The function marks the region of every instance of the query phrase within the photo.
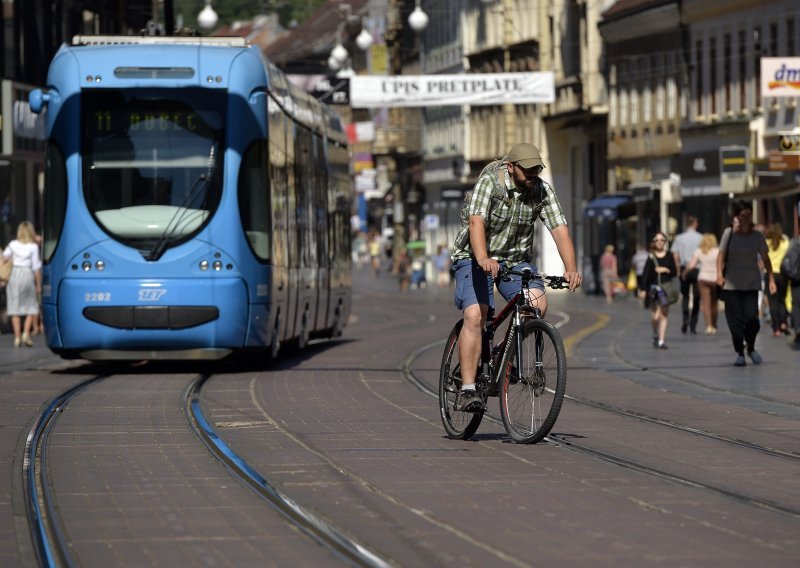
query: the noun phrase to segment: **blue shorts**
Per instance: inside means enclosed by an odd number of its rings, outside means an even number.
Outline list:
[[[494,309],[494,295],[493,291],[495,282],[491,274],[487,275],[473,259],[463,259],[456,262],[452,268],[455,278],[456,287],[455,294],[455,306],[461,311],[474,304],[487,305]],[[496,283],[498,289],[507,302],[521,290],[521,276],[511,275],[511,281],[504,281],[500,278]],[[523,262],[510,267],[511,270],[520,271],[526,267],[531,268],[535,273],[539,270],[531,263]],[[530,287],[544,292],[544,283],[540,280],[531,280]],[[506,263],[499,263],[504,267],[509,268]]]

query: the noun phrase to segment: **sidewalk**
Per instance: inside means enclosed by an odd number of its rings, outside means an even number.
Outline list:
[[[631,297],[621,298],[608,306],[602,298],[583,295],[569,303],[581,309],[588,309],[610,316],[609,324],[580,343],[576,351],[577,356],[587,365],[605,370],[653,388],[667,390],[709,400],[723,401],[753,410],[789,417],[800,418],[800,393],[797,368],[800,361],[800,352],[791,348],[793,337],[774,338],[770,327],[763,324],[756,340],[756,349],[765,360],[761,365],[756,365],[747,357],[747,367],[733,366],[736,355],[722,309],[718,321],[718,333],[714,336],[682,334],[680,330],[682,318],[680,304],[671,307],[666,343],[670,349],[662,350],[652,348],[652,333],[649,310],[644,309],[640,300]],[[698,327],[704,329],[702,315]]]
[[[577,341],[569,361],[571,380],[578,380],[579,368],[584,366],[600,369],[651,388],[684,394],[706,400],[711,400],[786,417],[800,418],[800,351],[791,350],[792,336],[775,338],[769,325],[762,324],[756,343],[756,349],[765,361],[757,366],[748,358],[746,368],[734,367],[735,354],[721,303],[718,324],[718,333],[714,336],[682,334],[680,330],[682,319],[680,303],[671,307],[667,336],[668,350],[653,349],[649,310],[644,309],[642,301],[630,294],[607,305],[603,296],[592,296],[580,290],[574,293],[563,291],[548,291],[549,319],[556,322],[560,315],[570,320],[561,330],[565,340],[594,328],[589,335]],[[425,289],[410,289],[406,295],[424,298],[426,302],[441,302],[454,322],[460,314],[453,306],[453,288],[438,288],[429,284]],[[383,291],[392,292],[398,290],[396,279],[387,273],[376,279],[366,271],[354,271],[354,289],[380,287]],[[702,330],[705,326],[701,315],[697,326]],[[498,297],[498,306],[503,306],[503,299]]]

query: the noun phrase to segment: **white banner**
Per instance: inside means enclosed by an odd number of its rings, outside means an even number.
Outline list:
[[[552,103],[555,99],[554,76],[552,72],[527,72],[523,73],[432,75],[366,76],[355,76],[350,78],[350,103],[353,108],[410,107],[461,105],[485,105],[541,103]]]
[[[768,58],[761,58],[761,91],[762,97],[800,97],[800,57],[772,57]]]

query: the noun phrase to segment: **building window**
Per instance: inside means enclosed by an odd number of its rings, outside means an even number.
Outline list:
[[[779,51],[778,24],[774,22],[769,24],[769,51],[768,55],[774,57],[779,56]]]
[[[747,35],[744,30],[740,30],[738,34],[739,38],[738,46],[739,54],[739,85],[740,107],[743,111],[748,108],[746,89],[747,81]]]
[[[697,40],[695,43],[695,64],[696,106],[696,114],[701,117],[704,113],[703,110],[704,84],[703,77],[704,73],[703,56],[703,44],[702,40]]]
[[[763,52],[763,40],[761,27],[757,24],[753,29],[753,73],[756,107],[761,99],[760,70],[760,62]]]
[[[710,82],[709,88],[710,106],[710,111],[712,115],[718,114],[717,113],[717,53],[716,38],[712,37],[709,43],[710,50],[709,51],[710,55],[709,60]]]
[[[727,112],[733,109],[731,98],[732,66],[733,64],[732,59],[731,38],[731,34],[724,34],[723,39],[723,48],[724,52],[723,59],[723,82],[725,99],[724,100],[724,108],[723,110]]]
[[[787,49],[786,54],[789,56],[795,56],[795,20],[792,16],[786,20],[786,41]]]

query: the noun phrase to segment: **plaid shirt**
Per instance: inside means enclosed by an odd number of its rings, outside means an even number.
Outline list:
[[[489,172],[480,177],[476,183],[468,209],[467,223],[463,224],[455,240],[456,245],[452,255],[453,261],[474,257],[469,240],[468,216],[477,215],[484,219],[489,257],[512,264],[533,260],[534,222],[538,217],[549,230],[568,224],[559,201],[551,185],[540,179],[531,192],[520,192],[514,184],[508,171],[503,168],[503,182],[504,196],[502,200],[492,199],[492,193],[501,186],[499,176],[494,172]],[[465,243],[462,247],[457,244]]]

